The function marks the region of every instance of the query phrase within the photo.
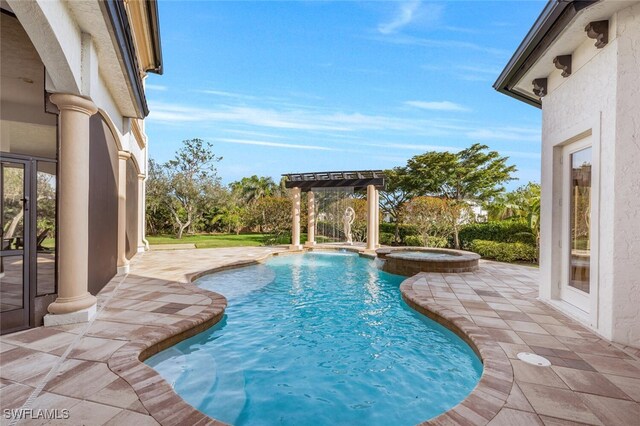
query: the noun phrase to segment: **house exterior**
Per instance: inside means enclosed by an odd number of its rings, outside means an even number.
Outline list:
[[[627,345],[640,347],[640,179],[640,1],[561,1],[551,0],[547,5],[494,85],[501,92],[542,109],[541,238],[540,260],[541,278],[539,298],[582,322],[607,339]]]
[[[96,294],[115,274],[127,272],[130,258],[145,249],[144,228],[144,187],[148,152],[144,124],[148,111],[143,83],[148,72],[162,73],[157,4],[154,0],[1,0],[1,92],[0,128],[2,252],[0,278],[0,330],[2,334],[40,325],[72,323],[90,320],[96,313]]]

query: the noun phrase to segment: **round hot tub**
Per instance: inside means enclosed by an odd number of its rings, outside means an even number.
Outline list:
[[[376,251],[378,258],[383,260],[382,269],[387,272],[407,276],[411,276],[421,272],[434,272],[449,273],[470,272],[476,270],[478,266],[479,255],[468,251],[434,248],[412,247],[400,247],[398,248],[381,248]]]

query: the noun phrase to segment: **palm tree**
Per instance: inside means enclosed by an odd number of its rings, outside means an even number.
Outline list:
[[[252,176],[243,178],[239,181],[231,183],[231,188],[246,204],[252,204],[264,197],[278,195],[280,187],[275,183],[271,177],[259,177],[255,175]]]

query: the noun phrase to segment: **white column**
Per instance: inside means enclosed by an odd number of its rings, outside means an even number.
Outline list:
[[[307,194],[308,211],[307,238],[305,245],[311,247],[316,244],[315,239],[315,197],[313,192],[309,191]]]
[[[292,190],[293,199],[292,208],[292,243],[289,249],[299,250],[303,247],[300,244],[300,224],[301,202],[301,189],[295,186]]]
[[[119,151],[118,155],[119,159],[118,166],[118,223],[118,247],[117,270],[117,274],[125,274],[129,272],[129,261],[126,256],[126,227],[127,215],[126,208],[127,166],[127,162],[131,156],[130,152],[123,151]]]
[[[379,190],[375,189],[375,198],[376,196],[375,205],[375,244],[376,248],[380,247],[379,239],[380,217],[380,211],[379,207],[380,201],[379,194]]]
[[[96,297],[88,293],[88,261],[89,191],[90,117],[98,111],[95,105],[91,100],[76,95],[55,93],[49,98],[59,109],[59,130],[60,144],[59,153],[58,238],[58,298],[48,306],[49,315],[45,315],[45,325],[53,325],[89,321],[96,315]]]
[[[367,185],[367,233],[366,250],[375,250],[376,246],[376,234],[375,227],[376,221],[375,217],[376,211],[375,205],[376,201],[375,189],[374,185]]]
[[[147,244],[145,239],[146,227],[146,217],[145,194],[145,180],[146,176],[143,174],[138,174],[138,232],[137,251],[138,253],[143,252],[148,249]]]

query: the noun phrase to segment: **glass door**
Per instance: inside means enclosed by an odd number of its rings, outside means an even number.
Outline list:
[[[564,169],[563,220],[563,229],[564,237],[562,246],[565,252],[563,273],[562,296],[564,300],[585,312],[589,312],[591,287],[591,251],[592,229],[591,224],[592,202],[592,148],[588,139],[569,145],[564,149],[563,162]]]
[[[30,180],[30,162],[23,160],[3,158],[0,162],[0,222],[2,233],[2,245],[0,255],[0,334],[29,327],[29,309],[30,305],[29,280],[30,214],[29,210]]]

